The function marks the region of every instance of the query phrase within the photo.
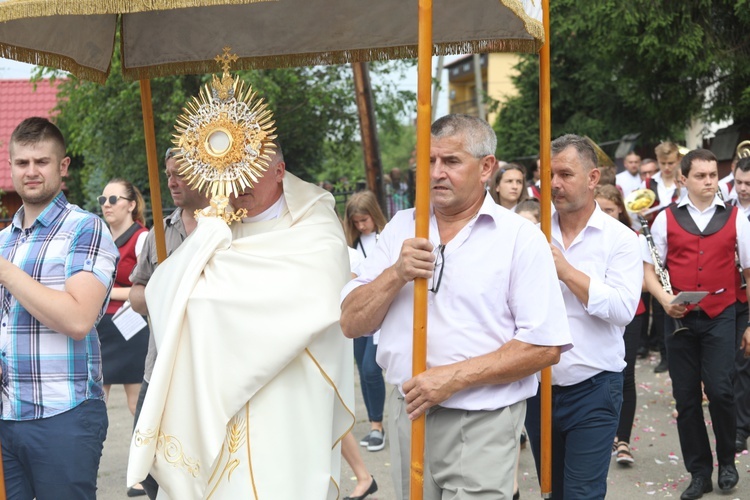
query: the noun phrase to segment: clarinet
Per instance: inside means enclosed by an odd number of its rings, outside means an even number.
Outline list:
[[[663,290],[671,294],[673,293],[670,277],[668,271],[665,267],[658,252],[646,220],[642,215],[638,214],[637,215],[641,224],[641,230],[647,241],[656,273],[662,286]],[[679,318],[674,318],[670,317],[674,322],[675,330],[674,328],[673,335],[689,330],[682,322]]]

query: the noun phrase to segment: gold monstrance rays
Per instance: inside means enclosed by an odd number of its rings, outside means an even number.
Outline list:
[[[198,97],[194,97],[186,105],[175,126],[177,132],[173,137],[173,143],[179,149],[176,157],[180,167],[179,172],[186,180],[191,188],[196,189],[214,198],[240,194],[247,188],[252,188],[267,169],[275,153],[275,145],[272,141],[276,138],[272,112],[267,107],[262,98],[257,97],[249,84],[246,89],[244,81],[229,75],[230,64],[237,60],[237,56],[229,53],[231,49],[225,46],[223,55],[216,56],[215,60],[222,65],[223,73],[221,79],[214,75],[211,83],[202,87]]]

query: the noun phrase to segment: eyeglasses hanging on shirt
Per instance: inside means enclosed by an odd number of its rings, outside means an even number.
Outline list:
[[[436,257],[435,262],[435,266],[431,280],[432,284],[429,289],[430,292],[437,293],[439,289],[441,284],[444,267],[444,257],[445,245],[441,244],[435,248],[434,252]]]

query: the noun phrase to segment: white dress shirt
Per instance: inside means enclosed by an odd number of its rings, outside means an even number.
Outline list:
[[[619,186],[622,191],[623,197],[627,197],[632,191],[639,189],[642,183],[639,172],[636,172],[633,176],[629,171],[625,170],[616,175],[616,185]]]
[[[512,339],[535,345],[570,347],[571,340],[563,303],[549,246],[543,235],[532,223],[500,206],[487,194],[477,216],[468,223],[445,247],[440,286],[437,293],[428,292],[427,367],[451,364],[495,351]],[[376,360],[386,371],[386,380],[400,389],[403,383],[412,378],[413,282],[409,282],[399,291],[380,326],[381,334]],[[414,237],[414,208],[397,213],[383,231],[375,251],[359,268],[360,276],[346,285],[342,293],[342,299],[355,288],[370,282],[398,260],[403,240]],[[529,398],[537,393],[537,382],[534,375],[509,384],[482,386],[461,391],[443,402],[441,406],[469,410],[495,410]],[[433,212],[430,217],[430,240],[436,248],[440,242],[436,219]]]
[[[750,221],[743,215],[743,211],[740,207],[735,222],[738,239],[738,252],[743,269],[750,267]],[[703,231],[714,215],[717,205],[725,206],[724,202],[716,196],[709,207],[701,212],[690,200],[689,196],[685,196],[677,205],[681,207],[687,205],[687,209],[699,230]],[[667,237],[667,214],[662,212],[658,214],[651,228],[652,235],[656,249],[664,264],[666,265],[666,257],[668,252]],[[653,264],[649,248],[645,239],[641,245],[642,261]]]
[[[728,175],[718,181],[720,190],[722,194],[723,199],[726,201],[732,200],[736,200],[737,198],[736,190],[734,189],[730,192],[727,184],[734,180],[734,176],[731,171]]]
[[[746,219],[750,217],[750,204],[744,207],[735,199],[733,204],[739,209],[739,214],[744,215]]]
[[[568,262],[590,278],[588,304],[583,304],[564,283],[560,281],[567,312],[570,330],[575,347],[562,355],[560,363],[552,367],[552,380],[554,385],[570,386],[583,381],[603,371],[621,372],[626,365],[624,360],[625,350],[623,338],[625,326],[632,321],[640,298],[643,276],[638,239],[635,232],[617,220],[604,213],[597,204],[585,227],[576,237],[566,250],[563,245],[558,213],[552,217],[552,243],[559,248]]]

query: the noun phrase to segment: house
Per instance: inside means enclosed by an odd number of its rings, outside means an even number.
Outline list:
[[[20,207],[22,203],[12,184],[10,172],[8,146],[11,134],[17,125],[26,118],[33,116],[39,116],[49,118],[54,114],[53,110],[57,104],[57,97],[58,87],[61,82],[58,78],[53,84],[50,80],[41,80],[35,83],[27,79],[0,80],[0,188],[3,192],[0,198],[0,205],[2,209],[0,216],[0,227],[4,227],[12,216]]]
[[[511,79],[517,72],[514,68],[520,60],[520,55],[513,53],[491,53],[480,55],[480,64],[483,87],[480,91],[488,98],[502,104],[509,97],[517,95],[517,90]],[[450,63],[445,66],[449,76],[449,113],[460,113],[478,116],[476,82],[473,55],[468,55]],[[487,113],[487,120],[491,125],[497,117],[497,113]],[[487,101],[485,101],[485,112],[487,109]]]

